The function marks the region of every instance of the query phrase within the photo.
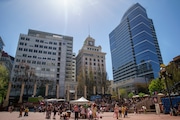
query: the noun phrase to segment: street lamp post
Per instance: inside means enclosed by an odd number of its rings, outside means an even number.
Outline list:
[[[172,101],[169,88],[167,83],[167,79],[168,73],[165,68],[166,67],[161,67],[160,71],[161,75],[162,78],[163,76],[165,83],[168,94],[168,96],[170,104],[170,111],[173,116],[174,114],[174,112],[173,108]]]

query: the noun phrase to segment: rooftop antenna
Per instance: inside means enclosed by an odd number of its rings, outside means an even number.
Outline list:
[[[88,32],[90,38],[90,26],[88,24]]]

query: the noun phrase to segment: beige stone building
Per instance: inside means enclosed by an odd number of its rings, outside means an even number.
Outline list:
[[[79,81],[78,85],[78,89],[80,87],[80,83],[84,90],[81,89],[78,93],[79,96],[82,95],[87,98],[88,97],[92,95],[99,94],[104,94],[105,92],[104,86],[106,81],[106,66],[105,57],[106,53],[102,52],[102,49],[100,45],[99,46],[95,46],[95,41],[92,37],[88,36],[85,40],[83,45],[78,54],[76,58],[77,81]],[[79,80],[80,79],[82,80]]]

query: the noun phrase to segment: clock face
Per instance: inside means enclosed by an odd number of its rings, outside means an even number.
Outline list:
[[[91,41],[89,41],[89,45],[93,45],[93,42]]]

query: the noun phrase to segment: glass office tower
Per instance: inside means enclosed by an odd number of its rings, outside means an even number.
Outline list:
[[[158,77],[158,73],[160,69],[160,64],[162,64],[163,63],[157,39],[154,27],[152,20],[148,17],[145,8],[144,8],[138,3],[136,3],[126,11],[126,12],[122,18],[120,24],[109,34],[110,44],[111,55],[112,59],[112,63],[113,75],[114,83],[121,81],[135,78],[142,77],[148,80]]]

